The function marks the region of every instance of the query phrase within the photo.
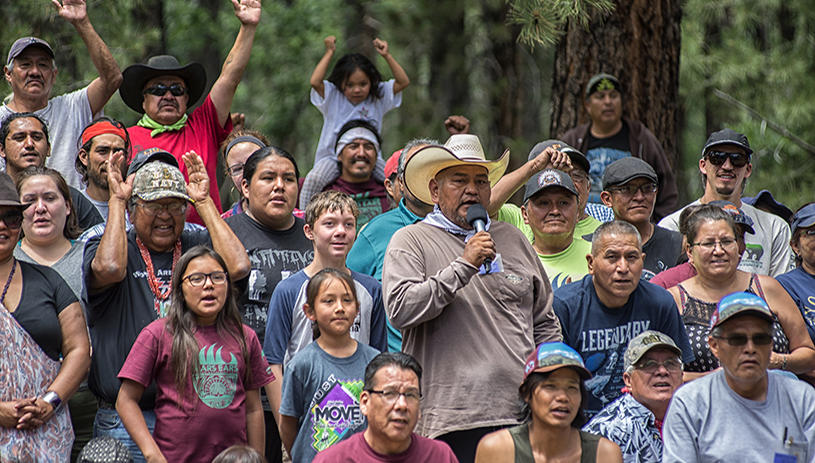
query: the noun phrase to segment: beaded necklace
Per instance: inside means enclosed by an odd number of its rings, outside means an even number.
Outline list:
[[[9,275],[2,292],[2,295],[0,295],[0,305],[3,305],[5,297],[13,278],[17,264],[16,258],[13,258],[13,263],[12,268]]]
[[[167,311],[169,307],[169,297],[172,287],[170,286],[163,292],[161,292],[160,284],[157,277],[156,277],[151,257],[149,251],[142,241],[136,236],[136,242],[142,258],[146,265],[149,286],[154,296],[154,307],[160,319],[167,315]],[[174,273],[178,261],[181,255],[181,243],[178,239],[174,246],[171,273]]]

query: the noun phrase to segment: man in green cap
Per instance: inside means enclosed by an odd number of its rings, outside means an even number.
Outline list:
[[[560,139],[586,155],[591,165],[590,175],[592,184],[589,203],[603,204],[600,198],[603,175],[607,166],[616,160],[631,156],[642,159],[652,166],[658,176],[659,190],[654,211],[654,219],[658,220],[674,211],[678,198],[678,192],[674,174],[661,144],[654,135],[642,122],[622,116],[623,101],[622,96],[623,88],[617,78],[611,74],[600,73],[591,78],[586,87],[584,106],[591,122],[576,127],[566,132]]]

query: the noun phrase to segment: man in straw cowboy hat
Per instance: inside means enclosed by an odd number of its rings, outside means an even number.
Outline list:
[[[406,188],[416,199],[435,206],[423,221],[396,231],[385,254],[383,282],[387,310],[391,323],[403,333],[403,351],[415,357],[425,368],[427,389],[417,430],[423,436],[446,440],[461,462],[473,461],[477,443],[481,436],[499,427],[515,424],[516,387],[522,378],[525,358],[541,342],[561,340],[559,326],[551,307],[551,287],[538,257],[522,233],[510,224],[489,220],[483,211],[486,231],[477,231],[467,218],[471,209],[489,206],[491,188],[505,172],[509,158],[508,150],[496,161],[487,160],[477,136],[453,135],[444,146],[427,146],[417,151],[405,165]],[[474,358],[478,358],[478,368],[471,367]]]
[[[182,67],[174,56],[162,55],[151,57],[146,64],[133,64],[123,71],[124,80],[119,91],[124,102],[132,109],[144,115],[135,126],[128,128],[134,153],[153,147],[157,147],[171,153],[178,159],[186,152],[195,151],[202,159],[210,179],[216,179],[218,147],[232,129],[230,109],[235,92],[250,58],[255,32],[261,13],[261,0],[232,0],[236,15],[242,24],[235,42],[224,64],[221,72],[203,103],[187,117],[186,110],[198,101],[205,89],[207,81],[205,68],[197,62]],[[213,181],[210,186],[210,194],[218,210],[222,211],[217,182]],[[202,223],[196,211],[192,211],[188,221]],[[188,178],[186,167],[179,161],[184,178]]]

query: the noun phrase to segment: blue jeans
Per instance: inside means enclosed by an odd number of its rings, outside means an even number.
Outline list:
[[[132,440],[115,409],[104,409],[100,408],[97,413],[94,422],[93,437],[110,436],[122,442],[130,451],[134,459],[134,463],[146,463],[144,458],[136,443]],[[142,412],[151,435],[154,430],[156,418],[155,412],[151,410]]]

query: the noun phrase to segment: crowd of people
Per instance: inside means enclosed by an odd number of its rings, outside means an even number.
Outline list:
[[[584,84],[587,123],[531,148],[526,164],[508,173],[509,149],[492,161],[462,115],[445,120],[449,140],[412,139],[386,161],[382,154],[384,113],[399,107],[410,79],[381,39],[372,43],[394,77],[385,81],[372,61],[358,53],[335,58],[336,37],[325,38],[326,51],[311,76],[311,102],[325,116],[313,167],[304,174],[291,154],[231,114],[233,97],[249,61],[262,6],[258,0],[231,0],[241,29],[208,95],[204,67],[163,54],[121,70],[89,21],[84,0],[65,0],[53,4],[83,39],[100,77],[81,90],[51,97],[57,72],[54,49],[40,38],[24,37],[11,44],[4,72],[13,94],[0,109],[0,279],[0,447],[0,462],[134,461],[139,462],[666,462],[815,461],[815,203],[792,212],[765,191],[753,198],[741,197],[753,167],[748,137],[728,128],[710,133],[698,162],[705,195],[680,209],[675,176],[659,140],[640,122],[621,115],[626,86],[611,74],[599,73]],[[131,128],[100,113],[115,91],[142,118]],[[215,171],[220,161],[225,170],[231,204],[222,203]],[[523,187],[521,206],[508,200]]]

